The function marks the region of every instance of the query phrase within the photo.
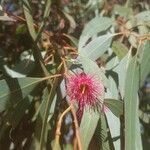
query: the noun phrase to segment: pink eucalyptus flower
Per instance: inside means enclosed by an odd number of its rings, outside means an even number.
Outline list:
[[[89,74],[81,73],[82,74],[73,75],[69,76],[67,82],[67,93],[71,100],[73,101],[77,101],[79,105],[79,110],[83,111],[83,110],[85,106],[96,107],[96,108],[100,106],[101,104],[101,98],[103,98],[104,91],[104,87],[102,83],[95,77],[94,76]]]

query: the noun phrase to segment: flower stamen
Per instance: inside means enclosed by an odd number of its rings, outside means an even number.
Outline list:
[[[85,84],[81,84],[80,89],[81,89],[81,93],[84,94],[87,89],[87,85]]]
[[[79,74],[73,75],[68,77],[67,80],[67,93],[71,100],[77,101],[79,105],[79,110],[83,111],[83,110],[85,106],[98,107],[100,103],[100,98],[103,99],[104,89],[104,87],[101,81],[92,75],[90,74],[81,73]]]

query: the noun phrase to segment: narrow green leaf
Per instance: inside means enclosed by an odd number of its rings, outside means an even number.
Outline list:
[[[36,148],[34,149],[38,149],[40,145],[39,138],[40,140],[41,134],[42,124],[44,120],[44,116],[45,110],[47,106],[47,104],[46,104],[49,94],[49,92],[47,88],[44,91],[41,104],[40,105],[36,113],[32,119],[32,121],[35,121],[36,119],[35,135],[36,140],[35,138],[36,141],[37,139]],[[52,99],[52,103],[49,109],[48,116],[47,120],[46,125],[44,140],[44,144],[48,139],[47,140],[48,135],[47,137],[48,131],[49,131],[51,127],[49,123],[49,126],[47,123],[50,122],[51,119],[54,114],[55,108],[57,97],[57,95],[55,95],[53,101]]]
[[[43,18],[43,19],[39,28],[37,35],[35,39],[35,41],[38,41],[40,36],[41,35],[45,25],[46,18],[49,16],[51,8],[50,10],[51,2],[51,0],[46,0],[45,5],[44,13]]]
[[[104,150],[113,150],[113,148],[114,147],[110,146],[109,139],[109,134],[108,133],[109,129],[107,123],[107,121],[105,115],[102,114],[101,117],[101,130],[102,142],[101,149]]]
[[[114,149],[116,150],[120,150],[120,119],[114,115],[111,111],[107,111],[105,112],[109,128],[111,136],[113,140]]]
[[[33,40],[37,39],[36,38],[36,32],[34,26],[34,22],[32,16],[32,11],[31,13],[32,8],[31,10],[30,4],[28,0],[22,0],[23,5],[23,9],[24,13],[27,23],[28,29]]]
[[[50,11],[51,9],[50,8],[51,4],[51,0],[46,0],[45,7],[43,19],[44,17],[44,19],[49,16]]]
[[[139,65],[137,61],[137,57],[135,56],[131,61],[128,67],[127,72],[125,88],[125,149],[128,150],[142,150],[140,135],[139,129],[137,132],[137,128],[139,128],[138,111],[138,96],[139,80]]]
[[[130,54],[131,56],[130,52],[131,54],[130,50],[127,55],[122,59],[116,68],[114,68],[114,71],[118,74],[119,82],[119,91],[121,94],[122,98],[124,98],[125,88],[125,82],[127,71],[128,65],[130,61],[131,57]]]
[[[88,149],[89,144],[94,134],[95,130],[97,126],[98,121],[100,117],[100,114],[97,112],[91,109],[89,111],[88,108],[84,111],[80,126],[81,140],[82,145],[83,149],[86,149],[84,150]]]
[[[109,88],[107,90],[110,92],[109,97],[109,98],[114,99],[118,99],[119,97],[117,85],[117,82],[116,84],[117,80],[117,78],[115,78],[115,79],[111,76],[108,77],[109,83]],[[106,99],[106,96],[105,97]],[[115,80],[116,80],[116,81],[115,81]]]
[[[53,100],[54,100],[55,95],[56,91],[55,93],[58,83],[59,79],[57,78],[56,77],[53,81],[53,85],[46,100],[46,107],[44,111],[43,121],[42,124],[42,128],[40,138],[40,146],[39,144],[40,149],[41,149],[46,146],[45,136],[47,135],[47,129],[46,131],[47,127],[47,124],[48,126],[47,122],[49,114],[49,111]],[[58,72],[60,71],[59,69]]]

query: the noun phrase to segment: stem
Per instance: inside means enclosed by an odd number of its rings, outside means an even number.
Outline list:
[[[53,82],[53,85],[50,91],[46,104],[45,112],[44,113],[44,117],[43,121],[41,134],[40,139],[40,148],[38,149],[42,150],[43,147],[45,143],[45,139],[43,138],[45,138],[45,134],[47,125],[47,120],[49,113],[49,109],[51,105],[51,103],[55,95],[55,89],[57,88],[58,78],[55,78]]]
[[[65,115],[71,110],[71,106],[69,106],[61,115],[57,124],[56,132],[55,137],[55,143],[54,148],[54,150],[56,146],[55,145],[57,145],[59,142],[60,137],[61,133],[61,131],[60,133],[62,121]]]
[[[82,150],[82,146],[80,136],[80,134],[78,122],[74,108],[72,104],[70,105],[71,107],[71,112],[73,116],[74,119],[75,131],[76,136],[78,145],[78,149],[81,150]]]

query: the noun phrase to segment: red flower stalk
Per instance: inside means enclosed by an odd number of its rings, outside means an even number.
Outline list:
[[[69,77],[68,76],[67,85],[67,93],[71,100],[73,101],[77,101],[79,105],[79,110],[83,111],[83,109],[87,106],[99,108],[97,107],[101,106],[101,98],[103,97],[104,91],[104,87],[102,83],[95,77],[94,76],[89,74],[81,73],[82,74],[73,75]]]

